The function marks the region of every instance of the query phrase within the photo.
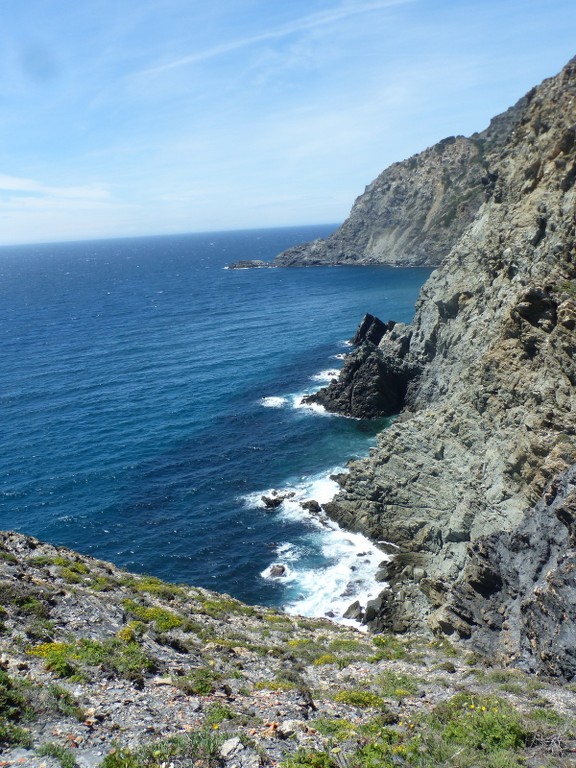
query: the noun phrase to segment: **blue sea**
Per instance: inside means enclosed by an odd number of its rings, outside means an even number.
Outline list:
[[[352,457],[365,455],[385,422],[368,423],[327,414],[302,405],[301,398],[334,376],[357,326],[367,310],[385,320],[409,321],[427,269],[332,267],[228,270],[225,265],[241,259],[272,260],[283,248],[329,234],[335,227],[320,226],[0,248],[0,528],[16,530],[112,562],[128,569],[224,592],[250,603],[275,606],[310,615],[341,614],[344,606],[374,589],[373,574],[383,555],[368,541],[320,520],[299,505],[306,500],[327,501],[338,488],[330,476]],[[295,495],[273,511],[265,508],[260,497],[275,490],[291,490]],[[285,566],[280,579],[269,574],[273,563]]]

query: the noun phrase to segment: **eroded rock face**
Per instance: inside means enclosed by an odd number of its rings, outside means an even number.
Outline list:
[[[548,487],[543,496],[515,529],[509,532],[496,532],[473,543],[469,550],[469,557],[460,582],[452,587],[430,583],[426,585],[429,590],[444,593],[442,605],[431,617],[431,623],[445,632],[463,637],[473,637],[475,648],[490,654],[503,656],[525,670],[570,679],[576,675],[576,465],[573,465]]]
[[[496,534],[510,533],[530,517],[545,487],[576,461],[576,333],[576,138],[576,59],[559,74],[532,91],[521,104],[520,115],[503,149],[491,156],[485,201],[446,259],[424,286],[411,327],[396,326],[384,335],[376,348],[379,370],[409,369],[402,414],[381,436],[369,459],[352,463],[341,492],[325,509],[346,527],[399,545],[403,554],[417,553],[428,578],[416,581],[406,569],[392,577],[392,597],[384,603],[378,619],[383,626],[421,627],[429,621],[435,630],[446,627],[438,617],[456,587],[463,583],[476,543]],[[462,616],[462,628],[472,639],[479,630],[473,614]],[[506,580],[492,561],[493,585]],[[536,644],[538,619],[534,613],[532,633]],[[562,589],[570,589],[567,576]]]
[[[279,266],[334,264],[385,264],[409,266],[436,266],[440,263],[472,221],[485,198],[486,190],[494,185],[497,177],[491,172],[491,158],[497,154],[514,129],[521,116],[525,98],[493,120],[487,129],[468,138],[461,136],[448,138],[412,157],[389,167],[358,197],[346,222],[330,237],[294,247],[280,254],[274,262]]]

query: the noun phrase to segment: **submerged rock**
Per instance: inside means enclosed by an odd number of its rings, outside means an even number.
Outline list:
[[[272,268],[277,265],[272,263],[259,260],[241,260],[231,264],[227,266],[227,269],[234,270],[241,269],[264,268]]]

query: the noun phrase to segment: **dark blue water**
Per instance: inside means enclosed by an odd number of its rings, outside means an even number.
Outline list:
[[[287,246],[329,233],[330,227],[284,229],[6,248],[0,249],[0,527],[19,531],[170,580],[210,587],[251,602],[279,605],[306,596],[306,580],[337,564],[338,552],[330,548],[317,525],[297,512],[296,505],[270,513],[257,504],[263,490],[291,485],[303,494],[327,492],[327,472],[353,455],[365,454],[378,425],[319,414],[298,406],[297,395],[320,386],[314,375],[340,364],[337,356],[367,310],[385,319],[409,321],[420,285],[430,271],[381,268],[336,268],[225,270],[226,263],[247,258],[271,259]],[[292,578],[276,581],[260,575],[273,560],[283,556],[291,565]]]

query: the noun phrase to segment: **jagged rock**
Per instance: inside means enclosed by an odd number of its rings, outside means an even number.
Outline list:
[[[473,636],[475,646],[484,652],[505,657],[525,670],[572,679],[576,674],[576,464],[549,484],[542,497],[513,531],[497,532],[477,540],[470,548],[470,556],[459,584],[448,586],[441,602],[441,606],[430,618],[431,624],[447,631],[457,632],[461,637]]]
[[[270,577],[277,578],[282,577],[286,575],[286,567],[281,564],[275,564],[270,567],[269,573]]]
[[[321,505],[315,499],[311,499],[300,503],[300,506],[304,509],[312,513],[321,513],[322,509]]]
[[[305,731],[307,726],[305,722],[301,720],[292,719],[290,720],[285,720],[279,724],[276,732],[279,737],[283,739],[289,738],[300,731]]]
[[[362,620],[364,613],[360,603],[357,599],[349,606],[343,614],[343,618],[353,620]]]
[[[395,323],[393,320],[388,323],[383,322],[378,318],[368,313],[364,317],[351,341],[353,345],[357,346],[367,341],[374,345],[378,345],[385,334],[394,327]]]
[[[278,507],[287,499],[293,498],[295,496],[295,492],[292,491],[280,492],[273,490],[269,496],[265,495],[262,496],[261,499],[267,509],[274,509]]]
[[[403,406],[408,384],[414,374],[413,370],[404,365],[401,359],[384,354],[380,349],[369,342],[364,342],[358,350],[348,355],[338,378],[323,389],[304,398],[305,402],[319,404],[331,412],[362,419],[370,419],[393,415],[399,412]]]
[[[266,268],[269,268],[276,266],[270,262],[266,262],[262,260],[241,260],[231,264],[226,267],[231,270],[238,269]]]
[[[388,580],[389,575],[389,571],[387,566],[384,567],[379,569],[376,573],[374,579],[378,582],[383,582]]]

